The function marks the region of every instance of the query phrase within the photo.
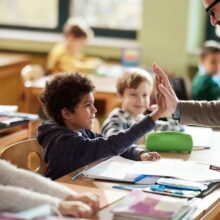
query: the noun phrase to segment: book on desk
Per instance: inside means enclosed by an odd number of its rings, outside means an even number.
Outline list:
[[[36,120],[40,117],[39,116],[35,114],[22,113],[18,112],[13,112],[9,113],[0,113],[0,128],[5,128],[22,124],[29,121]]]
[[[181,198],[176,198],[159,195],[156,195],[148,193],[144,193],[138,190],[134,190],[126,197],[115,206],[112,211],[114,214],[114,219],[152,219],[150,220],[157,219],[162,219],[171,220],[184,219],[184,216],[188,215],[197,208],[195,207],[201,199],[195,199],[189,200]]]

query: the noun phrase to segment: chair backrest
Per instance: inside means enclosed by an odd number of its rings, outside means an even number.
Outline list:
[[[185,78],[184,80],[181,76],[180,78],[175,78],[171,80],[171,84],[178,98],[182,100],[188,100],[189,98],[189,94],[188,94],[186,85]]]
[[[22,68],[21,73],[21,75],[23,83],[27,83],[28,81],[32,81],[40,78],[44,76],[45,75],[45,71],[43,67],[41,65],[37,64],[33,64],[31,65],[26,65],[26,66]]]
[[[38,173],[42,175],[45,175],[46,168],[46,164],[43,160],[42,153],[42,149],[40,145],[38,143],[36,139],[30,139],[28,140],[22,141],[3,148],[0,153],[0,159],[8,160],[9,161],[20,168],[26,169],[36,173]]]

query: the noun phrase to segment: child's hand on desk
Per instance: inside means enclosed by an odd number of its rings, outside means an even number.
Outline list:
[[[98,211],[99,207],[99,198],[96,194],[92,193],[76,193],[71,195],[66,198],[66,201],[79,201],[83,202],[87,204],[92,208],[93,212],[94,212]]]
[[[93,213],[93,212],[92,208],[88,205],[80,201],[61,201],[58,208],[62,215],[67,216],[73,216],[79,218],[86,218],[92,215]]]
[[[140,160],[143,161],[153,161],[157,160],[161,158],[160,154],[159,154],[156,152],[148,152],[150,153],[143,152],[145,153],[141,153],[140,156]]]

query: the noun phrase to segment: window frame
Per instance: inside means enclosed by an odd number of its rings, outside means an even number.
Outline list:
[[[64,24],[69,17],[70,8],[71,2],[70,0],[59,0],[58,3],[59,4],[58,9],[58,26],[55,28],[37,28],[24,26],[16,25],[6,25],[0,24],[0,29],[6,29],[22,31],[44,32],[47,33],[62,33]],[[129,30],[101,28],[91,27],[94,32],[96,38],[97,37],[120,38],[130,40],[136,40],[137,38],[137,34],[138,30]]]
[[[58,0],[58,26],[55,28],[46,28],[30,27],[18,25],[6,25],[0,24],[0,29],[7,29],[23,31],[28,31],[45,32],[58,33],[62,32],[63,26],[67,18],[69,13],[68,8],[69,10],[69,0],[66,1]]]

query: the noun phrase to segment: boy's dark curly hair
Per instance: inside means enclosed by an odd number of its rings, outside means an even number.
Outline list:
[[[93,91],[95,87],[92,83],[88,78],[77,73],[73,74],[74,73],[63,73],[56,76],[50,81],[46,83],[46,87],[43,93],[40,97],[40,100],[44,108],[45,113],[53,120],[58,123],[63,124],[63,118],[61,112],[62,108],[66,108],[70,111],[74,112],[74,110],[77,105],[81,100],[83,96]]]

